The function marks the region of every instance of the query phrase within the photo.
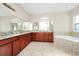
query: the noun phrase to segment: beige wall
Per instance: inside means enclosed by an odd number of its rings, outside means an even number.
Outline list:
[[[44,17],[48,17],[49,19],[47,20],[52,21],[53,21],[53,27],[55,34],[67,34],[71,31],[70,30],[69,22],[70,18],[68,13],[61,12],[63,13],[59,12],[61,13],[53,13],[41,14],[34,14],[30,17],[33,18],[30,20],[34,22],[35,21],[41,21],[40,18]]]
[[[16,10],[16,12],[15,12],[4,6],[2,5],[4,4],[0,4],[0,9],[3,9],[7,12],[20,18],[24,20],[30,19],[29,18],[29,16],[27,12],[21,7],[20,6],[19,4],[13,3],[11,4],[9,3],[10,6]]]

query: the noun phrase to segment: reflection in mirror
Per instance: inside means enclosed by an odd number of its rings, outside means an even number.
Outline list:
[[[0,17],[0,32],[11,32],[18,31],[16,32],[21,31],[21,25],[22,27],[21,20],[22,19],[20,19],[15,16],[4,16]]]
[[[15,32],[21,32],[22,28],[22,20],[16,17],[14,17],[12,22],[10,24],[10,31]]]
[[[39,29],[38,22],[34,22],[33,26],[33,30],[35,31],[39,31],[37,30]]]
[[[1,7],[0,12],[0,33],[6,32],[10,30],[10,27],[8,23],[9,23],[9,19],[8,21],[10,14],[3,9]]]
[[[18,17],[8,13],[7,11],[3,10],[0,9],[0,35],[3,34],[7,35],[15,33],[20,33],[26,31],[32,30],[33,27],[32,22],[29,22],[25,20],[18,18]]]
[[[22,30],[22,20],[19,18],[13,15],[12,15],[5,11],[0,9],[0,35],[4,35],[3,34],[7,35],[12,33],[16,31],[17,32]]]
[[[22,31],[32,31],[33,27],[33,26],[32,22],[24,21],[23,20],[22,27]]]
[[[12,23],[10,24],[11,26],[11,31],[21,31],[21,23]]]
[[[49,21],[41,21],[37,24],[39,24],[39,31],[49,31],[50,29]]]
[[[50,21],[50,30],[53,31],[53,21]]]

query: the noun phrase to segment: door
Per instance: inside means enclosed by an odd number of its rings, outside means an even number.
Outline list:
[[[17,55],[21,50],[20,47],[21,49],[20,44],[20,40],[18,38],[17,40],[13,42],[13,56]]]
[[[43,42],[44,40],[44,34],[45,33],[42,32],[38,33],[39,37],[39,41]]]
[[[26,39],[28,45],[31,41],[32,37],[31,38],[31,33],[27,33],[29,34],[26,34]]]
[[[48,32],[45,32],[44,35],[44,40],[45,42],[49,42],[49,36]]]
[[[53,42],[54,38],[53,37],[53,33],[51,32],[48,33],[49,37],[49,42]]]
[[[36,41],[36,32],[33,32],[32,35],[32,41]]]
[[[19,37],[21,38],[19,38],[20,40],[21,45],[20,43],[21,46],[21,50],[23,50],[25,46],[25,37],[23,35]]]
[[[7,44],[6,44],[0,47],[0,56],[12,56],[12,42]]]

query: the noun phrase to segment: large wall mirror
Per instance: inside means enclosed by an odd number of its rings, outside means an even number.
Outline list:
[[[33,26],[32,22],[28,21],[28,19],[22,19],[14,15],[10,14],[4,10],[1,10],[0,8],[0,34],[3,33],[11,34],[12,33],[19,33],[27,31],[32,31]]]

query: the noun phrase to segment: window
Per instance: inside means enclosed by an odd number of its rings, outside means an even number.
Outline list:
[[[74,18],[73,23],[73,27],[75,32],[79,32],[79,15],[76,15]]]
[[[44,22],[44,21],[40,22],[39,23],[39,30],[49,30],[49,22],[47,21]]]
[[[23,24],[22,28],[23,26],[22,30],[26,31],[27,29],[29,31],[30,29],[31,31],[33,26],[31,22],[23,22]]]

